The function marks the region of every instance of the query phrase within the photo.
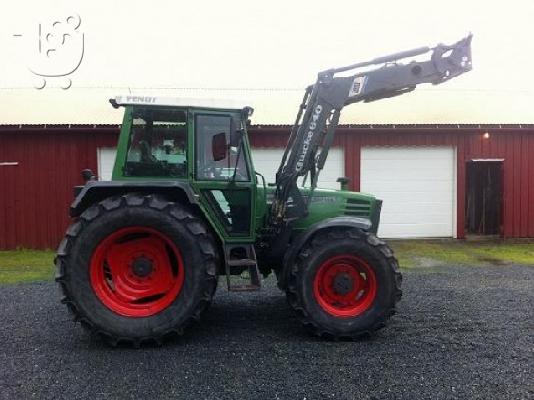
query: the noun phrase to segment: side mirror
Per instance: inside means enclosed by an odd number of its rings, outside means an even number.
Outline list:
[[[226,158],[227,154],[228,145],[226,141],[226,136],[225,132],[220,132],[212,137],[212,156],[214,161],[220,161]]]

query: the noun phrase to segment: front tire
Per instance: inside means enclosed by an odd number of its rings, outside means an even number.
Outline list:
[[[56,260],[56,280],[60,285],[63,295],[62,302],[66,304],[76,320],[92,333],[97,334],[113,345],[123,341],[137,347],[144,342],[160,342],[169,336],[180,335],[194,321],[198,321],[201,314],[210,304],[217,284],[218,256],[216,244],[205,223],[194,215],[186,206],[171,202],[157,195],[145,195],[133,193],[106,199],[84,211],[78,220],[70,226],[58,249]]]
[[[395,312],[395,306],[403,294],[400,288],[402,277],[398,269],[398,264],[391,249],[381,240],[371,233],[356,229],[334,229],[316,235],[300,252],[290,274],[288,287],[286,292],[288,301],[297,314],[302,323],[315,335],[332,339],[353,339],[370,334],[385,326],[386,322]]]

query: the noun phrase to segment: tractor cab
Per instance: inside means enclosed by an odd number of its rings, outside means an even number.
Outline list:
[[[255,222],[256,177],[250,155],[250,147],[246,133],[247,120],[253,111],[251,107],[235,102],[222,102],[143,96],[120,96],[110,100],[114,107],[126,107],[112,177],[113,181],[140,181],[151,180],[180,181],[190,186],[220,238],[226,242],[254,242]]]

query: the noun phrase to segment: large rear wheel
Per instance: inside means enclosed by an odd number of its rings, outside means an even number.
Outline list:
[[[400,300],[402,292],[400,288],[402,277],[398,269],[398,264],[391,249],[381,240],[369,232],[355,229],[334,229],[316,235],[301,251],[291,271],[287,292],[288,303],[293,307],[303,324],[316,335],[331,339],[354,338],[369,334],[385,326],[387,320],[394,314],[396,302]]]
[[[182,334],[185,328],[200,317],[211,301],[216,287],[218,266],[218,255],[216,244],[205,223],[190,212],[187,206],[172,202],[156,195],[128,194],[107,199],[88,208],[67,231],[66,236],[59,247],[56,259],[57,279],[63,292],[63,301],[82,325],[114,345],[122,341],[138,346],[143,342],[160,342],[167,337]]]

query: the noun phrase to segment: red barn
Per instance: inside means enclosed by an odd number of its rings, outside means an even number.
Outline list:
[[[534,156],[534,125],[449,125],[345,125],[338,128],[336,142],[322,174],[320,186],[337,187],[336,178],[343,175],[351,179],[350,189],[370,192],[385,200],[379,234],[384,237],[451,237],[464,238],[468,235],[495,235],[503,237],[534,237]],[[108,179],[119,130],[119,125],[5,125],[0,127],[0,250],[19,247],[36,248],[55,248],[69,222],[68,206],[72,199],[72,186],[81,183],[80,171],[87,167],[97,171],[101,179]],[[255,168],[272,180],[289,132],[289,126],[255,125],[250,128]]]

